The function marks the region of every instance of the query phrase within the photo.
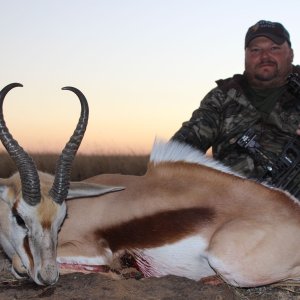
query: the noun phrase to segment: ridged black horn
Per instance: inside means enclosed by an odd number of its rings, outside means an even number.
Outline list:
[[[69,184],[70,186],[71,167],[77,151],[83,138],[87,126],[88,120],[89,110],[88,103],[85,97],[81,91],[73,87],[64,87],[63,90],[69,90],[75,93],[78,97],[80,101],[81,105],[81,114],[76,128],[73,134],[63,150],[57,162],[55,173],[55,177],[53,185],[49,192],[49,194],[55,202],[61,204],[66,198],[68,194]]]
[[[21,83],[12,83],[3,88],[0,92],[0,138],[2,143],[11,157],[15,163],[19,172],[21,181],[22,188],[23,198],[28,204],[33,206],[40,202],[41,197],[40,188],[40,184],[37,169],[32,159],[24,150],[12,136],[9,131],[5,123],[3,115],[3,102],[6,95],[10,90],[16,87],[22,87]]]

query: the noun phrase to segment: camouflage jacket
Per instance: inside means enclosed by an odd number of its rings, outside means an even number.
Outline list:
[[[229,166],[235,171],[252,178],[260,178],[265,172],[260,163],[254,160],[245,149],[237,145],[236,141],[250,128],[254,130],[257,136],[257,142],[267,151],[277,156],[281,154],[283,148],[290,139],[295,136],[296,129],[300,123],[300,100],[290,93],[287,89],[280,97],[270,114],[266,117],[253,106],[245,94],[242,87],[242,83],[245,79],[243,75],[238,74],[230,78],[217,81],[217,87],[210,91],[201,102],[199,108],[194,111],[190,120],[183,123],[182,127],[178,130],[172,138],[189,144],[205,152],[211,147],[212,149],[213,157]],[[300,66],[293,66],[293,73],[300,73]]]

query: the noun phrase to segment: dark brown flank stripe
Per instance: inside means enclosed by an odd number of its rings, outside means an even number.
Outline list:
[[[112,251],[116,251],[120,249],[141,248],[148,248],[155,247],[175,242],[196,232],[199,226],[205,226],[205,223],[212,222],[216,212],[211,208],[203,207],[201,208],[190,208],[163,212],[141,218],[137,218],[119,225],[102,230],[98,230],[94,233],[97,240],[104,239],[107,241]]]
[[[33,258],[30,248],[28,239],[28,235],[27,237],[26,235],[23,241],[23,246],[25,250],[25,252],[26,252],[29,259],[30,264],[30,268],[33,269],[34,265]]]

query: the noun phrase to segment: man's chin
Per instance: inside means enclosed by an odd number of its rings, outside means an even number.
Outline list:
[[[275,67],[270,65],[271,66],[267,66],[260,68],[260,70],[256,73],[255,77],[257,80],[264,81],[271,81],[275,79],[278,75],[277,67],[276,69]]]
[[[255,77],[256,80],[264,82],[270,82],[276,79],[277,76],[275,75],[278,75],[273,73],[275,72],[269,73],[271,72],[262,72],[264,73],[257,74]]]
[[[254,80],[249,83],[255,88],[260,89],[271,88],[275,88],[279,86],[280,86],[279,82],[276,77],[258,76],[260,77],[256,76]]]

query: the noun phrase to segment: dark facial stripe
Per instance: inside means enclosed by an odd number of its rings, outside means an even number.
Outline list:
[[[12,213],[14,214],[18,214],[18,208],[17,210],[19,203],[19,199],[16,199],[16,200],[13,205],[12,208]]]
[[[33,257],[30,249],[29,243],[28,236],[25,236],[24,240],[23,241],[23,246],[27,255],[29,259],[30,264],[30,268],[33,269],[34,265]]]
[[[108,243],[112,251],[115,251],[120,249],[141,248],[148,248],[155,247],[180,240],[181,239],[196,232],[200,227],[213,220],[215,213],[212,208],[190,208],[186,209],[183,209],[158,213],[154,215],[141,218],[137,218],[123,224],[102,230],[98,230],[94,233],[97,240],[104,238]]]
[[[47,219],[49,220],[43,220],[41,221],[41,225],[44,231],[45,230],[50,230],[51,228],[52,223],[51,220]]]

